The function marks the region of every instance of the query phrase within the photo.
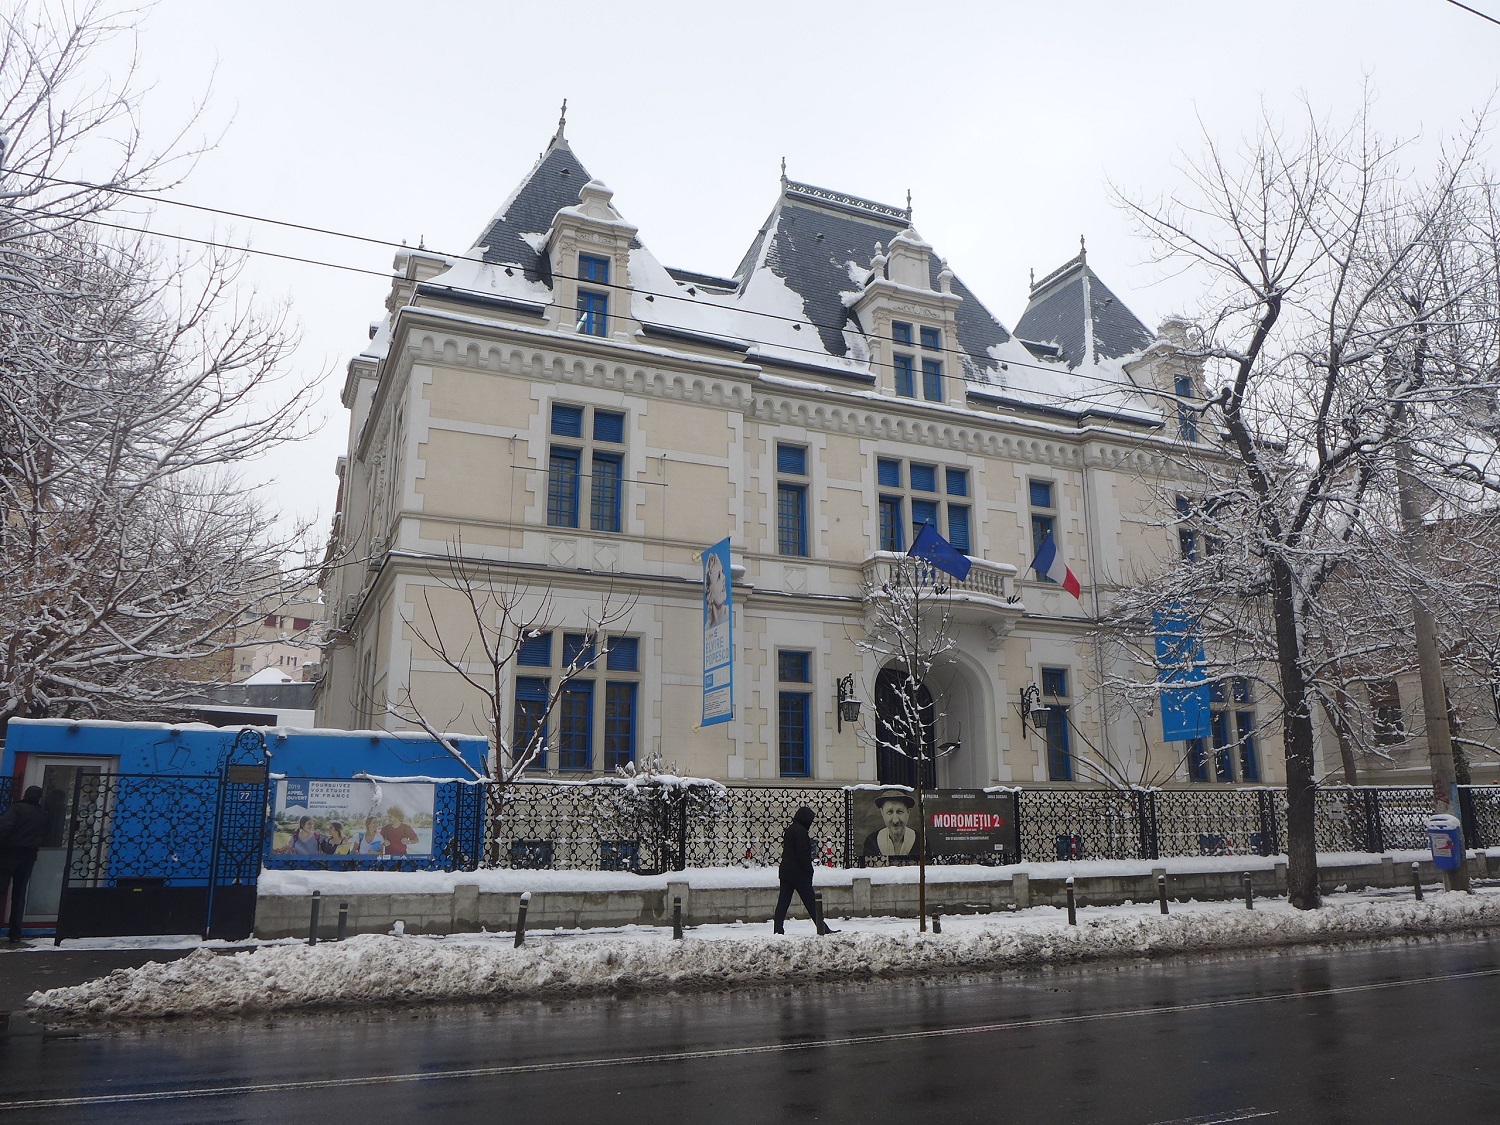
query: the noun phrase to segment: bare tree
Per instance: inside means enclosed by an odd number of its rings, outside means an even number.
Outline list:
[[[1319,906],[1314,826],[1314,710],[1341,705],[1331,668],[1351,665],[1389,639],[1350,628],[1348,599],[1337,590],[1339,575],[1398,571],[1408,579],[1397,596],[1421,592],[1422,553],[1406,550],[1410,529],[1401,519],[1398,478],[1415,475],[1429,491],[1458,506],[1494,483],[1495,257],[1484,170],[1475,158],[1479,127],[1449,146],[1423,181],[1400,165],[1405,148],[1374,136],[1364,113],[1342,131],[1309,116],[1302,130],[1289,133],[1268,119],[1240,155],[1207,141],[1205,156],[1188,164],[1183,188],[1166,202],[1123,201],[1166,263],[1197,273],[1209,293],[1196,352],[1208,362],[1202,398],[1170,403],[1186,419],[1182,455],[1196,480],[1179,518],[1201,536],[1201,550],[1164,566],[1121,596],[1112,616],[1136,638],[1138,656],[1150,667],[1153,624],[1162,613],[1185,615],[1204,646],[1207,675],[1255,677],[1274,701],[1284,743],[1288,792],[1289,899],[1301,909]],[[1170,512],[1178,498],[1161,497]]]
[[[448,730],[469,720],[461,710],[440,716],[412,688],[412,667],[386,713],[397,721],[421,728],[476,781],[491,783],[488,815],[492,825],[500,821],[508,789],[542,761],[558,727],[554,720],[572,682],[607,661],[610,629],[624,627],[635,605],[634,597],[620,598],[607,588],[576,629],[569,627],[581,640],[559,668],[545,673],[547,687],[544,695],[518,703],[514,714],[509,705],[518,658],[529,641],[551,634],[556,625],[557,609],[551,588],[496,582],[484,560],[465,558],[461,538],[454,538],[442,560],[430,566],[415,611],[401,619],[418,643],[413,659],[433,658],[467,687],[468,705],[479,708],[477,723],[488,741],[487,761],[481,770],[466,760]]]
[[[919,854],[919,926],[925,932],[926,821],[923,800],[927,768],[934,768],[942,749],[934,745],[934,732],[943,715],[943,701],[930,693],[933,672],[951,661],[956,642],[952,632],[954,621],[946,576],[925,562],[908,554],[885,553],[863,596],[870,616],[856,647],[874,658],[877,680],[867,695],[876,702],[873,733],[860,728],[860,739],[872,741],[878,750],[912,760],[915,767]]]
[[[113,37],[130,34],[131,12],[117,16],[104,6],[35,3],[0,19],[0,726],[14,715],[87,714],[131,717],[154,713],[183,694],[174,671],[234,644],[234,626],[255,608],[306,583],[306,575],[286,572],[287,556],[304,548],[303,529],[282,526],[244,481],[243,468],[301,434],[313,387],[283,374],[295,342],[282,310],[258,311],[238,299],[240,258],[215,250],[188,259],[167,255],[148,237],[120,232],[139,194],[166,186],[198,153],[176,136],[159,152],[146,149],[136,122],[139,94],[132,69],[94,78],[98,50]]]

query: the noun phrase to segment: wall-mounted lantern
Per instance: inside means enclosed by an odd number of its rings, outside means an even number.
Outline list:
[[[1034,683],[1022,690],[1018,710],[1021,716],[1024,736],[1026,732],[1028,718],[1033,729],[1044,733],[1050,720],[1051,710],[1043,701],[1041,690]]]
[[[837,681],[837,697],[836,702],[837,728],[841,733],[844,722],[853,724],[859,722],[861,703],[855,696],[853,677],[850,673]]]

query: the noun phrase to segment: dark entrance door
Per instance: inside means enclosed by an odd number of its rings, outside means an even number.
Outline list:
[[[71,825],[57,915],[56,938],[172,934],[192,934],[233,940],[248,937],[253,930],[256,886],[264,845],[268,770],[263,738],[257,731],[242,731],[215,776],[80,774],[73,785]]]
[[[923,766],[922,783],[924,788],[936,788],[935,749],[935,711],[933,697],[926,685],[919,682],[913,691],[907,687],[905,669],[890,666],[879,674],[876,684],[877,775],[879,783],[916,786],[918,762]]]

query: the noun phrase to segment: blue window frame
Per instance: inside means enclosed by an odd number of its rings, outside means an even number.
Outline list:
[[[971,545],[969,507],[949,504],[948,509],[948,540],[953,547],[963,553],[968,554]]]
[[[1049,509],[1054,508],[1053,497],[1053,483],[1044,481],[1033,480],[1029,482],[1029,498],[1031,507]]]
[[[1242,781],[1246,783],[1258,783],[1261,779],[1258,758],[1253,731],[1254,723],[1253,713],[1248,711],[1237,711],[1236,718],[1240,767]]]
[[[877,482],[881,487],[900,488],[902,483],[901,461],[886,459],[878,459],[877,464]]]
[[[1211,711],[1211,734],[1213,746],[1213,764],[1214,780],[1221,783],[1231,783],[1235,780],[1232,742],[1230,734],[1229,715],[1221,710]]]
[[[598,284],[608,284],[610,272],[610,259],[591,255],[579,254],[579,274],[581,280]]]
[[[785,475],[807,476],[807,447],[778,442],[776,448],[777,458],[777,472]]]
[[[549,692],[549,680],[541,677],[517,676],[515,683],[515,701],[513,713],[512,749],[516,755],[523,754],[537,731],[545,744],[546,734],[543,719]],[[541,770],[546,768],[546,754],[544,749],[532,762],[528,768]]]
[[[558,705],[558,746],[559,752],[558,769],[570,771],[586,771],[592,769],[593,701],[593,682],[585,680],[573,680],[563,686]]]
[[[1055,534],[1055,513],[1051,510],[1054,506],[1054,490],[1052,482],[1036,480],[1029,480],[1028,489],[1031,511],[1030,516],[1032,531],[1032,547],[1033,557],[1040,549],[1047,536]],[[1045,575],[1032,574],[1038,581],[1051,582]]]
[[[922,374],[923,396],[927,401],[943,401],[944,396],[942,380],[942,361],[923,358],[922,363]]]
[[[780,776],[790,778],[810,777],[810,733],[809,728],[810,696],[807,692],[783,691],[778,693],[778,749]]]
[[[914,359],[911,355],[895,354],[893,358],[894,380],[895,392],[898,396],[909,398],[915,397],[915,376]]]
[[[1073,781],[1073,773],[1068,705],[1065,701],[1068,696],[1068,669],[1043,667],[1041,671],[1041,690],[1048,709],[1046,729],[1047,764],[1049,781]]]
[[[777,550],[779,555],[803,557],[807,554],[806,487],[798,484],[780,483],[777,489]]]
[[[945,470],[946,490],[949,495],[965,497],[969,495],[969,475],[967,470],[949,467]]]
[[[608,671],[634,672],[639,670],[639,643],[637,638],[629,637],[614,637],[609,640],[606,667]]]
[[[892,322],[892,340],[898,344],[909,346],[913,343],[912,324],[905,322]]]
[[[1185,441],[1196,441],[1198,437],[1198,424],[1196,411],[1186,402],[1178,402],[1179,434]],[[1174,383],[1174,393],[1181,399],[1191,399],[1195,397],[1195,390],[1192,380],[1189,376],[1176,376]]]
[[[778,690],[778,754],[780,777],[810,777],[810,730],[811,696],[809,692],[783,686]],[[806,650],[777,650],[777,678],[781,685],[809,684],[811,677],[811,656]]]
[[[941,335],[938,328],[927,326],[920,326],[919,331],[920,346],[924,349],[931,350],[941,350]]]
[[[555,436],[581,438],[583,434],[583,407],[561,404],[553,404],[551,412],[551,423],[550,432]]]
[[[884,551],[898,552],[906,550],[904,539],[904,526],[902,518],[902,501],[901,497],[881,495],[879,499],[879,521],[880,549]]]
[[[518,665],[547,667],[551,667],[552,633],[548,631],[524,640],[518,649],[516,660]]]
[[[610,770],[627,765],[635,760],[635,721],[637,685],[633,683],[612,681],[605,684],[604,769]]]
[[[612,444],[623,444],[625,417],[623,413],[599,410],[595,410],[593,418],[593,436],[595,441]]]
[[[572,666],[576,660],[579,668],[592,667],[596,662],[597,654],[588,634],[580,633],[565,633],[563,640],[562,661],[564,666]]]
[[[621,501],[622,459],[620,455],[595,452],[592,456],[591,509],[591,529],[595,531],[616,532],[621,531]]]
[[[1204,739],[1200,737],[1188,740],[1187,747],[1187,759],[1189,780],[1195,782],[1207,782],[1209,778],[1208,767],[1208,756]]]
[[[578,527],[580,482],[579,477],[580,451],[559,447],[552,447],[549,462],[547,522],[549,526],[562,527]]]
[[[581,290],[577,294],[578,331],[584,334],[600,337],[608,336],[608,295]]]
[[[936,466],[914,462],[909,465],[910,486],[912,490],[931,493],[937,491],[937,471]]]
[[[937,501],[913,498],[911,503],[912,511],[912,522],[914,539],[924,525],[929,524],[938,530],[939,518],[939,506]]]

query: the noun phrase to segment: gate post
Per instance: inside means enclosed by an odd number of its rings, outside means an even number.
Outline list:
[[[1267,856],[1277,854],[1281,851],[1276,811],[1276,790],[1262,789],[1257,792],[1262,843],[1262,854]]]
[[[1379,790],[1373,787],[1368,787],[1363,791],[1365,822],[1365,837],[1366,851],[1374,853],[1380,853],[1385,851],[1380,811]]]
[[[1140,859],[1154,860],[1159,858],[1159,838],[1156,811],[1155,791],[1150,790],[1138,790],[1135,794],[1135,803],[1140,853]]]

